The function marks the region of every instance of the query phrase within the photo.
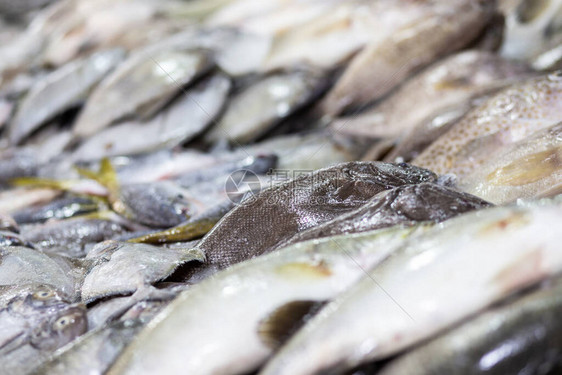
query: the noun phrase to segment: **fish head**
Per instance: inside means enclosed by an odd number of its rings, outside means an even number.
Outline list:
[[[30,285],[25,285],[9,292],[9,301],[7,305],[10,310],[17,315],[29,317],[39,317],[45,314],[52,313],[67,307],[70,302],[67,297],[53,286],[46,284],[34,284]]]
[[[42,323],[34,329],[31,335],[30,340],[31,345],[36,348],[42,350],[55,350],[67,344],[87,331],[87,322],[86,309],[84,305],[73,305],[53,315],[49,319],[45,319]]]

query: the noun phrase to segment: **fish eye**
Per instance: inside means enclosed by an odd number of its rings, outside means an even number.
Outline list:
[[[63,330],[68,326],[72,324],[76,321],[76,317],[75,319],[76,314],[70,314],[61,317],[54,322],[53,327],[55,330],[59,331]]]
[[[52,290],[44,289],[43,290],[35,291],[37,292],[33,293],[33,298],[35,299],[42,300],[46,300],[55,296],[55,294]]]

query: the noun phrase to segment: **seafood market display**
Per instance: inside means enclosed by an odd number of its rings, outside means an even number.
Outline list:
[[[412,375],[559,374],[562,368],[562,69],[562,0],[0,0],[0,375],[180,375]]]

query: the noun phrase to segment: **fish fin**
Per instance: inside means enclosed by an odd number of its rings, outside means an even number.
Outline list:
[[[68,191],[75,185],[79,182],[75,181],[69,180],[57,180],[44,178],[32,177],[18,177],[10,180],[11,185],[18,187],[39,187],[50,188],[58,190]]]
[[[488,175],[487,180],[493,184],[497,185],[520,186],[536,182],[548,177],[554,173],[562,169],[562,148],[558,148],[551,149],[526,156],[518,159],[509,164],[498,169]]]
[[[277,308],[260,322],[258,328],[258,334],[263,343],[272,348],[278,348],[284,343],[310,319],[320,311],[328,301],[299,300],[287,303]]]
[[[157,244],[187,241],[201,237],[210,231],[218,221],[218,218],[206,218],[192,221],[186,223],[163,231],[150,233],[133,239],[129,239],[128,242]]]
[[[111,191],[114,192],[118,190],[119,186],[117,174],[109,158],[106,157],[101,160],[100,167],[98,172],[93,171],[88,169],[75,166],[75,170],[82,176],[96,181],[102,185],[106,187]]]

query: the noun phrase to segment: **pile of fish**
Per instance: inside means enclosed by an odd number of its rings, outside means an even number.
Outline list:
[[[37,374],[162,374],[267,375],[552,374],[562,372],[562,70],[562,4],[560,0],[0,0],[0,374]]]

